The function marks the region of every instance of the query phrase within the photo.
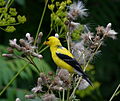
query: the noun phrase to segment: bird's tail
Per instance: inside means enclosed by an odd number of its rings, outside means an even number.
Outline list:
[[[92,86],[93,86],[92,82],[90,80],[86,75],[82,75],[83,79],[84,79]]]
[[[78,75],[82,76],[84,80],[85,79],[91,86],[93,86],[92,83],[85,72],[82,72],[82,73],[78,71],[76,71]]]

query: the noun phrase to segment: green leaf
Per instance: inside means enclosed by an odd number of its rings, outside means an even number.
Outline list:
[[[16,94],[16,89],[14,88],[8,88],[7,91],[7,95],[8,101],[14,101],[14,97]]]
[[[34,58],[34,61],[37,66],[41,72],[45,72],[46,74],[51,71],[52,71],[52,70],[47,62],[46,62],[42,59]]]

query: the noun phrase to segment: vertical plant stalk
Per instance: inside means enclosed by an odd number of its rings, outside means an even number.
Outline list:
[[[109,101],[112,101],[113,99],[116,95],[116,93],[120,87],[120,84],[119,84],[111,97]]]
[[[65,101],[65,90],[63,88],[63,92],[62,101]]]
[[[78,81],[77,84],[74,89],[70,97],[70,99],[74,96],[75,92],[78,87],[81,80],[82,80],[82,76],[81,76]]]
[[[88,66],[88,65],[93,57],[94,57],[97,51],[98,51],[102,44],[102,42],[100,43],[99,44],[97,48],[90,58],[89,59],[85,66],[83,70],[85,73],[85,71]],[[79,85],[81,80],[82,80],[82,77],[80,77],[77,83],[77,84],[74,89],[70,97],[71,99],[72,97],[73,95],[74,97],[75,92]],[[102,40],[104,37],[103,35],[103,37]]]
[[[38,28],[35,39],[34,44],[35,46],[37,41],[38,36],[42,23],[45,13],[47,7],[48,1],[49,0],[46,0],[44,8],[40,22]]]
[[[0,93],[0,97],[4,92],[10,85],[11,83],[12,85],[12,83],[17,77],[29,64],[24,65],[19,71],[18,71],[16,75],[14,75],[14,76],[9,82],[3,89]]]

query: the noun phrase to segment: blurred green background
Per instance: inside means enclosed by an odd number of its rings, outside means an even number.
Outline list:
[[[107,39],[104,44],[105,45],[101,47],[101,53],[95,57],[93,63],[95,66],[95,72],[96,70],[95,76],[95,80],[99,82],[100,82],[101,86],[100,85],[99,92],[101,97],[99,100],[99,98],[93,90],[92,95],[96,97],[97,98],[94,98],[89,95],[82,98],[82,101],[106,101],[110,98],[117,86],[120,82],[120,36],[118,33],[117,37],[117,40]],[[16,26],[16,31],[12,33],[8,33],[1,30],[0,31],[0,47],[1,53],[5,52],[9,42],[9,39],[20,38],[24,38],[25,34],[28,32],[32,34],[32,36],[35,36],[38,26],[42,13],[44,6],[44,0],[15,0],[15,1],[12,6],[16,8],[20,15],[25,15],[28,21],[24,24],[23,24]],[[120,31],[120,21],[119,23],[120,15],[119,11],[120,9],[120,0],[84,0],[85,5],[88,10],[89,14],[89,16],[86,20],[86,21],[89,25],[93,31],[98,25],[102,25],[105,26],[109,23],[112,23],[112,27],[115,31],[119,33]],[[10,88],[0,97],[0,101],[13,101],[17,97],[25,96],[23,95],[29,92],[25,89],[30,89],[35,86],[36,81],[38,76],[33,70],[30,75],[29,71],[28,73],[24,72],[22,78],[20,75]],[[12,73],[12,72],[9,67],[5,64],[5,60],[7,62],[11,61],[0,56],[0,90],[5,86],[15,73]],[[41,29],[45,37],[48,33],[50,28],[50,12],[48,8],[47,10],[44,17]],[[119,101],[120,93],[118,96],[113,99],[113,101]],[[51,62],[50,55],[48,55],[46,61],[47,64],[50,60]],[[54,66],[53,62],[46,65],[52,66]],[[43,54],[45,57],[45,52]],[[2,70],[1,68],[5,67]],[[15,67],[17,63],[17,62],[15,61],[16,62]],[[16,88],[17,86],[17,90],[16,92]],[[22,61],[21,64],[23,63],[24,64]]]

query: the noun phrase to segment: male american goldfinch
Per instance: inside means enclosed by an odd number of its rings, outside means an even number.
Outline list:
[[[79,75],[83,77],[83,79],[85,79],[91,86],[92,84],[88,77],[83,71],[79,63],[75,60],[74,56],[69,52],[71,51],[69,51],[65,48],[63,47],[59,39],[53,36],[52,36],[48,38],[48,41],[45,41],[44,44],[50,46],[50,49],[53,61],[54,61],[57,66],[63,68],[63,69],[67,69],[70,73],[75,73],[75,72]]]

